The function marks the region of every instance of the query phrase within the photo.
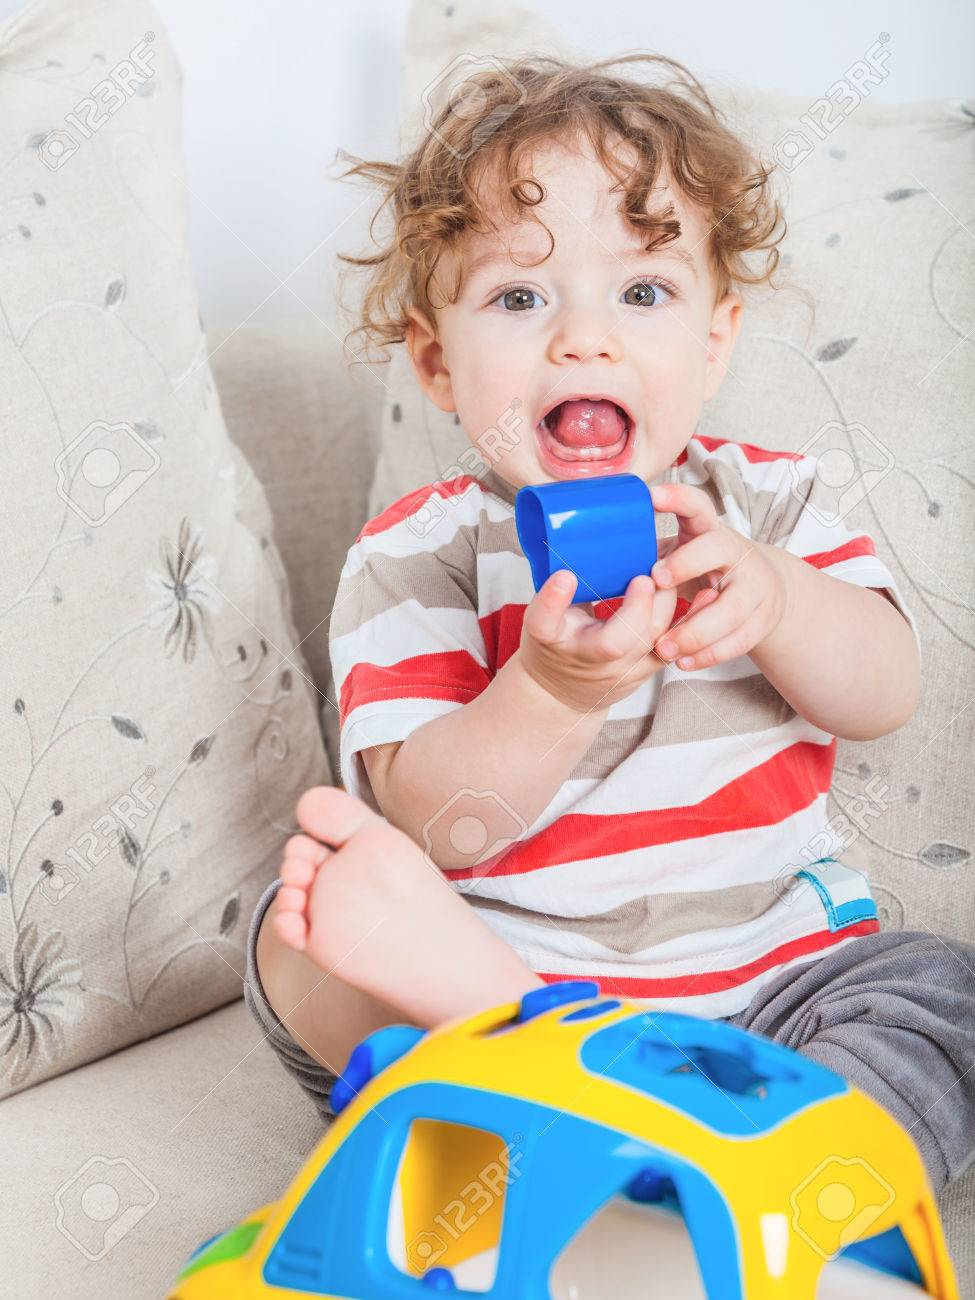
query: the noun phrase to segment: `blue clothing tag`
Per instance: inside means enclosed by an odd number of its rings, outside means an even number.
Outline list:
[[[819,860],[797,873],[796,878],[808,882],[816,891],[826,912],[830,931],[835,932],[867,920],[877,920],[878,912],[866,876],[861,872],[843,865],[834,859],[826,857]]]

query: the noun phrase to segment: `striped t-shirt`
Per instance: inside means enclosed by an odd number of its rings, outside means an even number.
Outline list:
[[[510,835],[443,873],[542,979],[594,978],[601,990],[710,1017],[734,1015],[771,975],[879,927],[864,875],[840,864],[827,810],[837,739],[798,715],[745,655],[689,674],[669,664],[610,709],[596,738],[541,814],[527,827],[510,807]],[[465,475],[412,491],[365,525],[346,557],[330,624],[330,650],[340,718],[341,777],[345,787],[381,812],[368,779],[361,750],[407,737],[414,729],[474,700],[519,645],[525,607],[534,594],[529,565],[518,544],[513,505],[516,490],[491,470],[477,478]],[[816,471],[816,458],[696,434],[670,468],[653,481],[695,484],[711,497],[722,523],[755,540],[780,547],[840,580],[885,590],[918,635],[915,623],[869,535],[848,530]],[[487,792],[466,790],[439,816],[475,818]],[[435,861],[435,818],[423,835]],[[619,598],[595,606],[594,614],[608,618]],[[679,598],[674,619],[686,613],[689,602]]]

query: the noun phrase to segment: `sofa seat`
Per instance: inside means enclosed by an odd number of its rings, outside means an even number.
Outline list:
[[[281,1067],[241,999],[185,1025],[36,1086],[5,1101],[0,1111],[4,1195],[0,1199],[0,1293],[12,1300],[160,1300],[194,1247],[284,1192],[322,1134],[321,1121],[299,1087]],[[131,1225],[111,1244],[111,1228],[127,1207],[99,1222],[113,1207],[105,1186],[114,1187],[120,1199],[146,1208],[130,1211]]]

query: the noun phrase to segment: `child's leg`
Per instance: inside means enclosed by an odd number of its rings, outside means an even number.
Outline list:
[[[257,939],[256,958],[260,980],[272,1008],[308,1054],[336,1073],[343,1067],[354,1044],[369,1031],[389,1023],[406,1022],[428,1027],[512,1000],[543,983],[448,884],[409,837],[371,812],[361,801],[334,787],[317,787],[304,793],[297,806],[298,823],[309,833],[289,839],[280,873],[283,883],[266,914]]]
[[[732,1022],[791,1046],[837,1072],[883,1105],[908,1130],[921,1151],[935,1192],[959,1177],[975,1158],[975,946],[954,939],[942,940],[929,932],[882,932],[861,937],[818,960],[778,974]]]

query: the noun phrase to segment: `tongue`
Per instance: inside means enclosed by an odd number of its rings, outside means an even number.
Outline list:
[[[625,431],[625,425],[614,403],[604,400],[574,400],[563,403],[552,412],[548,421],[549,428],[554,437],[568,446],[577,447],[595,446],[602,447],[610,446],[620,440]]]

